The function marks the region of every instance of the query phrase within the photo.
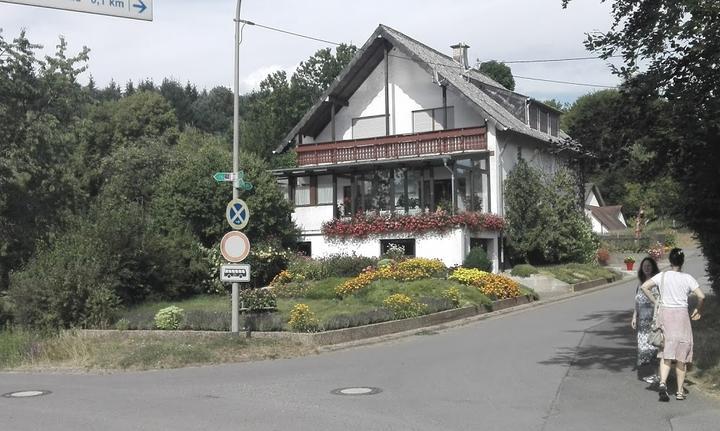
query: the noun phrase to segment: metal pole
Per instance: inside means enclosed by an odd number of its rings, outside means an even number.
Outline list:
[[[236,9],[235,24],[234,57],[234,108],[233,131],[233,173],[239,172],[239,56],[240,34],[240,22],[241,0],[238,0]],[[231,329],[233,333],[239,333],[239,309],[238,305],[239,293],[239,283],[235,282],[232,285],[232,308]],[[239,198],[239,192],[235,185],[233,180],[233,199]]]

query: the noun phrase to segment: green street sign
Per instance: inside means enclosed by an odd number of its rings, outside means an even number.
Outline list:
[[[228,182],[233,181],[236,179],[236,175],[234,173],[228,172],[218,172],[213,175],[214,180],[218,182]]]

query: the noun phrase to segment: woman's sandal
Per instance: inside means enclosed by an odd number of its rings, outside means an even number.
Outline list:
[[[686,395],[681,391],[676,393],[676,400],[684,400],[686,399]]]

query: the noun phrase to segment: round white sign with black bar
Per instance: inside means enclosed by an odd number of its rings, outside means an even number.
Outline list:
[[[250,251],[250,244],[246,235],[238,231],[231,231],[224,235],[221,241],[220,248],[222,256],[228,261],[235,263],[243,261],[248,255]]]

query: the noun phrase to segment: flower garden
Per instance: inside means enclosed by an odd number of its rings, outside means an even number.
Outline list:
[[[268,288],[243,290],[240,298],[246,312],[251,318],[246,322],[253,330],[311,332],[339,329],[399,319],[409,318],[465,306],[483,306],[490,310],[494,301],[526,295],[535,296],[534,292],[523,288],[510,278],[471,268],[447,268],[440,260],[419,258],[376,259],[354,256],[337,256],[318,260],[294,256],[286,269],[276,275]],[[213,295],[173,304],[177,306],[173,314],[173,329],[216,330],[229,330],[230,314],[227,310],[228,297]],[[154,316],[163,307],[171,304],[155,303],[128,311],[122,319],[122,329],[155,329]],[[178,317],[177,308],[181,311]]]

